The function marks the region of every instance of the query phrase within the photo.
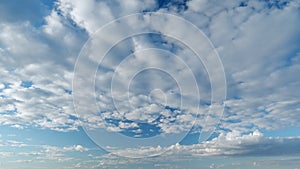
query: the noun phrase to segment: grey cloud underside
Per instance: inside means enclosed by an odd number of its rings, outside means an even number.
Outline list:
[[[139,1],[87,1],[83,4],[78,0],[58,0],[56,9],[45,13],[38,10],[33,13],[26,11],[21,11],[24,15],[17,13],[10,13],[14,10],[0,10],[1,29],[0,36],[0,124],[20,127],[33,126],[61,131],[76,130],[79,125],[73,107],[71,91],[72,87],[73,67],[78,53],[81,47],[90,35],[100,27],[118,17],[135,12],[152,11],[175,13],[189,20],[205,32],[218,50],[224,66],[228,84],[228,98],[226,102],[225,113],[220,128],[225,131],[237,131],[242,133],[259,129],[272,130],[293,127],[299,127],[300,115],[299,91],[300,82],[298,76],[300,69],[299,39],[300,35],[299,24],[299,2],[295,1],[208,1],[202,0],[180,1],[173,3],[169,1],[147,1],[143,3]],[[262,139],[252,146],[263,147],[267,144],[275,145],[257,152],[266,153],[270,152],[279,153],[274,147],[296,153],[299,149],[292,149],[280,143],[280,139]],[[210,86],[205,79],[201,86],[205,100],[209,100]],[[122,122],[110,129],[115,132],[130,127]],[[136,37],[135,40],[142,44],[153,43],[153,39]],[[294,146],[298,145],[298,138],[281,140]],[[237,147],[238,151],[232,154],[242,154],[243,150],[250,150],[249,145]],[[21,87],[22,81],[30,81],[34,84],[28,88]],[[163,39],[167,41],[165,49],[172,49],[172,40]],[[0,8],[8,9],[12,6],[6,2]],[[169,131],[173,131],[166,122],[164,127]],[[88,117],[92,127],[95,119]],[[178,50],[179,54],[186,54],[184,50]],[[243,154],[255,154],[255,150]],[[36,26],[36,24],[42,21],[43,25]],[[134,42],[128,46],[135,47]],[[183,121],[189,117],[182,117]],[[203,72],[202,77],[207,78]],[[38,14],[42,18],[36,18]],[[224,146],[222,150],[228,150]]]

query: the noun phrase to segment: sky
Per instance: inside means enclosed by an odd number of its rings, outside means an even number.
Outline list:
[[[300,169],[300,74],[300,2],[296,0],[145,0],[85,0],[32,0],[28,1],[10,0],[1,0],[0,5],[0,169],[85,168],[164,168],[209,169],[213,168],[230,169],[240,168],[283,169]]]

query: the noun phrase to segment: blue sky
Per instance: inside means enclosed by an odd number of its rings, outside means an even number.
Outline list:
[[[296,0],[252,0],[227,0],[223,1],[213,0],[175,0],[171,1],[149,0],[141,1],[135,0],[113,1],[97,0],[34,0],[20,3],[16,0],[2,0],[0,7],[0,168],[171,168],[225,168],[280,168],[295,169],[300,167],[300,102],[299,97],[300,47],[300,3]]]

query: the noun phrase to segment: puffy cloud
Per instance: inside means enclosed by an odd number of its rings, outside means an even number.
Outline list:
[[[213,2],[199,1],[194,0],[187,3],[189,8],[182,13],[182,16],[191,20],[195,24],[203,29],[216,46],[222,58],[229,84],[228,88],[229,92],[228,94],[227,109],[222,127],[234,130],[246,131],[250,128],[278,129],[281,126],[289,127],[289,123],[285,121],[292,120],[292,125],[297,125],[298,118],[293,118],[298,111],[298,105],[295,92],[288,92],[287,85],[291,85],[292,91],[296,91],[298,80],[294,75],[298,66],[297,41],[295,37],[299,36],[298,26],[296,20],[300,14],[297,11],[299,4],[293,1],[286,3],[272,3],[261,1],[255,1],[247,3],[241,2],[232,2],[226,1],[220,4],[214,4]],[[135,49],[141,49],[144,47],[151,47],[151,45],[147,45],[147,40],[134,37],[133,41]],[[150,115],[138,113],[134,111],[126,115],[133,120],[140,118],[145,119],[153,119]],[[100,107],[107,107],[108,98],[101,95],[102,99],[100,99]],[[275,111],[267,112],[266,107],[277,104],[277,112],[285,112],[280,114]],[[126,69],[120,69],[120,75],[128,73],[133,69],[126,67]],[[108,66],[123,58],[116,58],[119,60],[107,60],[104,66]],[[279,78],[279,72],[285,72],[292,76],[284,78]],[[150,60],[146,59],[149,64],[154,63],[160,59]],[[279,28],[286,30],[278,36]],[[289,106],[278,106],[287,101]],[[136,56],[135,63],[140,58],[149,58]],[[115,116],[112,112],[111,116],[121,118],[121,114]],[[289,120],[281,121],[283,115]],[[107,76],[100,77],[107,78],[112,75],[106,72]],[[196,7],[193,3],[198,3],[203,4]],[[180,31],[179,27],[178,29],[168,29],[174,31]],[[101,79],[99,82],[105,83],[105,79]],[[280,25],[292,25],[288,27],[283,27]],[[101,84],[103,91],[103,87],[109,83]],[[168,28],[168,24],[165,22],[164,27]],[[172,69],[172,67],[166,65],[167,69]],[[129,66],[134,61],[128,61]],[[126,110],[127,106],[119,108]],[[117,100],[125,101],[122,97]],[[161,126],[167,130],[168,126]],[[164,61],[161,63],[174,63]],[[173,131],[177,130],[174,126]],[[173,11],[168,9],[169,13]],[[208,87],[203,89],[207,91]],[[188,62],[187,58],[183,59]],[[236,120],[233,124],[232,120]]]
[[[190,8],[182,15],[189,19],[195,24],[204,30],[217,48],[224,65],[227,79],[228,89],[225,116],[223,122],[222,127],[232,130],[248,131],[251,128],[263,128],[269,130],[299,126],[299,120],[296,116],[299,112],[299,102],[297,96],[299,80],[295,77],[299,67],[299,40],[297,40],[300,35],[298,22],[296,21],[299,16],[299,3],[295,1],[276,2],[274,1],[253,1],[249,2],[237,1],[226,1],[216,4],[210,2],[199,0],[193,0],[188,3]],[[195,12],[200,13],[195,16]],[[269,106],[274,109],[268,109]]]
[[[76,151],[80,151],[81,152],[90,150],[88,148],[84,147],[81,145],[75,145],[67,147],[59,148],[61,147],[51,146],[46,146],[48,145],[42,147],[45,149],[45,152],[63,152]]]
[[[35,26],[33,22],[29,22],[33,19],[28,14],[28,18],[24,18],[17,22],[13,20],[2,20],[0,25],[1,29],[0,38],[1,49],[0,54],[1,76],[0,85],[1,83],[0,96],[1,102],[0,106],[1,116],[0,124],[21,128],[28,125],[61,131],[76,130],[77,127],[76,116],[72,106],[71,86],[73,66],[80,47],[85,39],[85,33],[77,30],[59,16],[56,11],[52,11],[45,18],[39,14],[45,21],[44,25]],[[30,82],[30,86],[24,86],[26,82]],[[47,7],[39,4],[42,9]],[[5,3],[0,4],[5,6]]]
[[[169,158],[173,156],[188,156],[192,157],[207,156],[239,156],[243,155],[260,156],[273,156],[288,155],[299,155],[300,151],[299,149],[300,139],[299,137],[273,138],[267,138],[260,132],[257,130],[249,134],[242,134],[236,131],[227,133],[221,133],[218,137],[213,139],[209,141],[203,142],[202,144],[184,145],[177,144],[169,147],[163,148],[159,146],[155,147],[141,147],[138,149],[127,149],[114,152],[118,155],[125,156],[130,156],[134,157],[139,156],[146,156],[149,154],[153,154],[162,152],[166,152],[161,156],[166,156]]]
[[[87,0],[84,5],[80,0],[73,1],[69,0],[58,0],[58,9],[61,10],[64,15],[65,16],[70,18],[77,24],[81,27],[85,29],[90,33],[93,33],[102,26],[115,19],[122,16],[128,15],[133,13],[145,11],[149,10],[149,11],[153,10],[156,6],[156,2],[153,0],[147,0],[142,2],[137,0],[133,0],[117,1],[116,0],[110,1],[99,1]]]
[[[221,56],[228,82],[228,96],[222,128],[244,132],[255,129],[278,129],[284,127],[299,126],[299,79],[296,75],[299,71],[299,26],[298,22],[299,14],[299,3],[295,1],[278,2],[274,1],[224,1],[217,4],[213,1],[198,0],[169,2],[164,3],[150,0],[143,3],[139,1],[88,1],[83,4],[79,1],[59,0],[57,4],[57,9],[44,13],[39,10],[33,11],[21,11],[23,15],[12,15],[11,2],[1,3],[1,9],[0,40],[0,72],[1,76],[0,85],[0,125],[9,125],[20,128],[29,125],[61,131],[75,130],[78,125],[73,107],[71,91],[72,85],[73,67],[78,53],[86,39],[100,27],[119,17],[136,12],[149,11],[156,11],[174,13],[183,16],[202,29],[213,42]],[[160,127],[162,132],[171,133],[189,129],[196,112],[213,126],[216,122],[212,117],[204,118],[208,111],[209,107],[204,105],[199,113],[193,106],[196,102],[194,98],[197,92],[190,88],[192,80],[187,78],[190,70],[184,68],[185,64],[181,60],[188,64],[196,77],[201,95],[204,102],[211,98],[211,87],[209,82],[210,78],[205,71],[205,67],[194,61],[192,53],[184,48],[183,44],[175,46],[176,40],[160,36],[137,36],[128,39],[117,45],[104,63],[96,76],[98,105],[103,111],[102,118],[138,120],[155,123]],[[185,99],[188,103],[184,110],[178,111],[170,110],[179,106],[178,97],[179,90],[167,75],[138,77],[132,84],[134,88],[129,99],[124,95],[119,95],[115,98],[124,114],[111,110],[111,98],[106,96],[110,88],[108,81],[112,76],[112,70],[125,58],[119,57],[113,57],[132,53],[131,48],[135,53],[118,69],[115,83],[117,89],[127,82],[131,73],[143,66],[160,66],[176,76],[186,89]],[[133,25],[146,26],[138,24],[141,19],[147,20],[147,13],[143,17],[123,24],[122,31],[118,34],[113,34],[102,35],[108,44],[130,29]],[[164,20],[157,20],[156,28],[185,35],[184,28]],[[158,52],[148,52],[137,53],[142,49],[153,47],[171,51],[180,56],[182,60],[172,57],[158,57],[163,54]],[[136,123],[129,124],[123,121],[119,121],[116,125],[109,125],[107,130],[119,132],[125,129],[138,127]],[[104,127],[104,122],[100,120],[93,114],[86,114],[82,117],[93,127]],[[159,86],[146,86],[142,81],[149,81],[153,84],[159,84],[165,94],[146,92]],[[89,109],[90,100],[81,100],[81,104]],[[45,9],[40,3],[33,1],[29,5]],[[32,82],[32,86],[25,88],[20,84],[26,81]],[[99,60],[90,57],[91,64],[96,64]],[[42,19],[45,25],[34,25]],[[158,115],[162,115],[161,121],[154,121]],[[86,90],[82,89],[82,95],[87,95]],[[180,11],[177,7],[179,3],[183,7]],[[196,122],[200,127],[202,121]],[[165,101],[169,109],[164,106]]]
[[[160,146],[154,147],[141,147],[138,149],[132,149],[120,150],[117,154],[124,156],[136,156],[140,157],[161,152],[163,150],[165,153],[157,157],[138,159],[131,159],[119,157],[112,154],[102,154],[98,148],[88,148],[80,144],[63,146],[43,145],[31,145],[27,143],[11,140],[0,140],[0,144],[1,154],[4,159],[8,158],[8,161],[3,161],[2,166],[7,167],[12,163],[17,162],[13,159],[21,160],[19,162],[24,164],[23,168],[28,168],[28,165],[38,165],[46,168],[53,162],[61,168],[71,168],[79,163],[84,168],[100,168],[111,168],[122,165],[126,168],[132,168],[132,166],[150,166],[154,168],[184,166],[191,168],[197,168],[200,162],[204,168],[222,166],[226,168],[243,166],[237,162],[245,162],[244,166],[250,168],[254,166],[263,168],[263,166],[274,165],[286,166],[286,164],[298,166],[299,162],[296,158],[299,154],[300,137],[272,138],[266,138],[260,131],[256,130],[248,134],[242,134],[237,131],[226,133],[221,133],[218,137],[200,144],[188,145],[184,145],[176,144],[165,148]],[[33,164],[25,164],[26,160],[32,160]],[[250,154],[251,158],[239,158]],[[15,150],[12,152],[6,150],[11,148]],[[264,156],[273,156],[266,159],[265,160]],[[290,156],[294,158],[287,158]],[[191,167],[185,165],[192,165]],[[236,158],[231,158],[233,156]],[[241,159],[242,161],[237,161]]]

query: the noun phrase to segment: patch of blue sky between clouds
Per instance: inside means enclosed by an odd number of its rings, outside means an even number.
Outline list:
[[[2,0],[0,6],[0,20],[5,22],[19,22],[28,21],[30,22],[37,27],[38,27],[44,23],[44,17],[48,15],[51,11],[53,7],[54,1],[55,0],[41,0],[43,1],[35,0],[31,0],[30,2],[24,3],[20,3],[20,1],[16,0]],[[13,10],[13,14],[11,14],[12,12]]]
[[[30,81],[22,81],[21,84],[22,87],[27,88],[29,88],[34,84]]]

